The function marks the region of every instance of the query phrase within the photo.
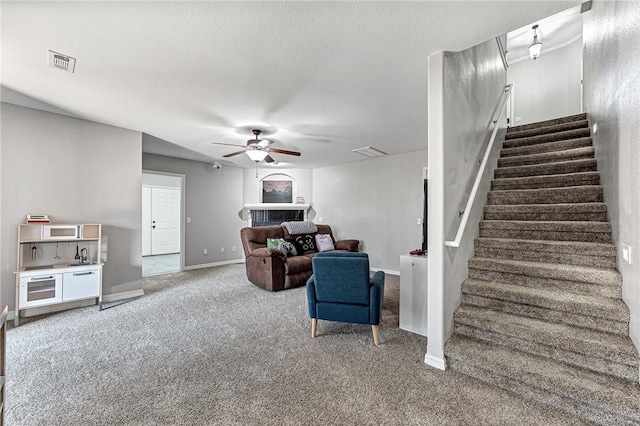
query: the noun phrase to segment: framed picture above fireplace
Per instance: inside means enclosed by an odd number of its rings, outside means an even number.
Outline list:
[[[262,203],[293,203],[293,180],[262,180]]]

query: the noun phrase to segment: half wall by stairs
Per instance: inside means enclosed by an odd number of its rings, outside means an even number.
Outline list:
[[[600,424],[640,424],[640,360],[637,349],[629,338],[629,312],[621,297],[622,277],[615,268],[616,250],[611,241],[611,228],[606,219],[606,211],[586,113],[508,129],[475,245],[474,257],[469,261],[469,278],[463,282],[461,304],[454,314],[454,333],[444,347],[448,365],[452,369],[567,412],[584,420]]]

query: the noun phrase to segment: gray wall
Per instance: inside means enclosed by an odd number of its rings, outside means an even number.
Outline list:
[[[502,63],[496,41],[493,39],[461,52],[445,54],[444,63],[444,163],[441,171],[444,175],[444,206],[443,215],[445,240],[454,240],[460,221],[458,212],[464,208],[479,168],[478,158],[482,156],[489,140],[493,127],[489,127],[506,84],[506,72]],[[488,165],[483,186],[479,190],[465,231],[465,235],[459,248],[446,248],[444,255],[444,337],[448,336],[452,333],[453,321],[453,312],[460,303],[461,291],[461,284],[468,276],[467,260],[473,256],[473,239],[478,235],[479,225],[489,186],[491,171],[495,166],[499,143],[495,150],[492,162]],[[506,127],[506,121],[502,125]]]
[[[539,58],[535,62],[529,58],[522,61],[511,63],[508,69],[508,82],[514,84],[513,118],[520,117],[521,121],[513,121],[513,125],[520,125],[581,113],[581,78],[582,40],[578,39],[566,47],[548,52],[543,51]]]
[[[423,169],[427,164],[426,150],[413,152],[340,165],[313,169],[313,205],[316,223],[321,216],[324,223],[331,225],[335,237],[339,239],[355,238],[361,241],[360,250],[369,253],[371,267],[391,271],[399,271],[399,256],[421,246],[422,226],[417,224],[417,219],[423,216]]]
[[[240,240],[240,229],[247,224],[239,217],[243,204],[243,169],[226,166],[217,170],[212,168],[210,163],[186,160],[145,153],[142,156],[142,168],[147,171],[156,171],[176,173],[185,175],[185,233],[184,259],[186,267],[238,260],[243,258],[242,248]],[[203,254],[203,248],[208,248],[208,255]],[[237,246],[237,252],[232,252],[232,246]],[[187,217],[191,217],[191,223],[186,223]],[[225,248],[224,254],[220,251],[221,247]]]
[[[623,299],[631,310],[631,324],[630,335],[637,347],[640,347],[640,222],[637,215],[640,210],[640,194],[638,190],[640,183],[640,80],[637,75],[640,68],[640,3],[629,1],[610,2],[606,1],[594,1],[592,11],[584,15],[584,41],[586,48],[584,56],[585,106],[592,126],[597,123],[597,133],[593,134],[594,143],[610,221],[612,226],[613,238],[618,250],[618,268],[623,276]],[[632,264],[627,264],[622,258],[622,241],[632,246]]]
[[[2,302],[14,307],[14,272],[16,265],[17,226],[25,221],[25,215],[31,213],[51,215],[52,221],[60,223],[103,223],[103,251],[107,258],[103,273],[103,291],[105,295],[141,289],[141,133],[55,114],[3,103],[2,108],[1,184],[2,212],[1,224],[2,234],[1,246]]]

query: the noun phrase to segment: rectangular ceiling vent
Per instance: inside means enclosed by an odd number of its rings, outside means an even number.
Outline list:
[[[351,150],[354,152],[363,155],[367,157],[375,157],[387,155],[388,154],[373,147],[367,146],[366,147],[358,148]]]
[[[72,73],[74,72],[76,60],[75,58],[59,53],[49,50],[48,53],[48,65],[51,67],[66,71]]]

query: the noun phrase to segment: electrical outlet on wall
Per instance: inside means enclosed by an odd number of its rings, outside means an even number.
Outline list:
[[[220,252],[223,253],[224,253],[225,249],[224,247],[221,247]]]
[[[208,250],[209,249],[205,248],[203,250],[203,255],[208,255]]]
[[[237,251],[237,246],[233,245],[235,246],[232,246],[232,251],[235,252]]]

